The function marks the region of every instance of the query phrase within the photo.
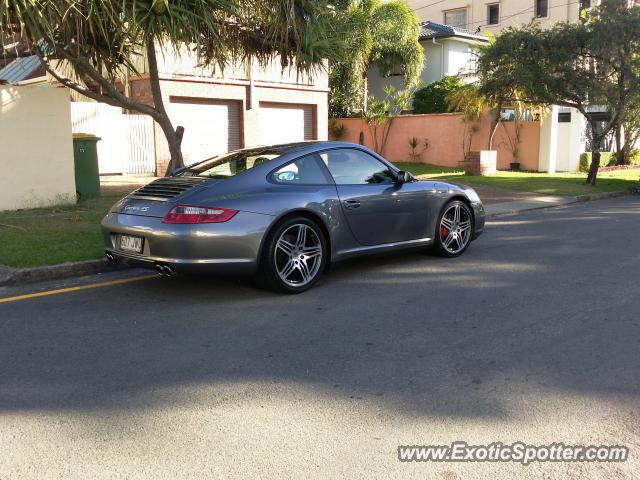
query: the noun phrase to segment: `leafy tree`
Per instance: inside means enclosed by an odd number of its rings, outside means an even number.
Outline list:
[[[336,8],[343,22],[348,24],[348,44],[343,58],[331,64],[330,85],[331,89],[330,106],[330,116],[353,116],[367,107],[367,74],[371,68],[379,68],[383,76],[400,73],[406,86],[416,85],[423,67],[424,57],[423,49],[418,41],[420,24],[417,15],[404,1],[396,0],[385,2],[381,0],[344,0],[337,2]]]
[[[478,121],[483,113],[488,112],[491,119],[491,123],[487,145],[487,150],[492,150],[494,137],[501,120],[501,114],[502,108],[505,102],[505,98],[501,92],[496,94],[483,93],[479,86],[474,84],[466,84],[448,94],[447,99],[450,111],[463,113],[463,119],[467,122],[474,122]]]
[[[584,115],[589,123],[592,137],[592,161],[586,184],[595,185],[600,159],[601,144],[606,135],[624,119],[635,92],[640,88],[640,58],[637,54],[640,49],[640,7],[629,7],[622,0],[606,0],[591,12],[583,24],[558,23],[549,30],[543,30],[535,23],[523,27],[509,28],[496,38],[495,42],[484,49],[478,63],[478,73],[485,89],[493,92],[502,87],[511,92],[521,92],[524,101],[549,105],[555,104],[574,108]],[[608,111],[608,119],[602,127],[598,106],[604,106]]]
[[[263,64],[278,56],[283,68],[292,64],[299,71],[310,72],[322,66],[324,60],[333,58],[343,46],[340,32],[335,31],[335,15],[324,1],[308,0],[144,0],[133,1],[113,0],[0,0],[0,40],[5,46],[9,39],[20,38],[30,46],[25,53],[38,55],[49,74],[62,84],[94,100],[149,115],[159,124],[167,140],[171,156],[171,169],[183,166],[181,143],[183,129],[172,124],[162,100],[156,54],[160,48],[195,54],[200,64],[213,66],[222,70],[232,62],[254,59]],[[131,98],[123,87],[125,77],[149,73],[153,102],[149,105]]]
[[[445,76],[444,78],[417,90],[414,96],[413,103],[413,112],[417,114],[445,113],[450,111],[448,101],[448,97],[459,89],[464,85],[458,76]]]

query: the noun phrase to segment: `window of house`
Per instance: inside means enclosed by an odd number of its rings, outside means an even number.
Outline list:
[[[444,11],[444,24],[449,26],[461,28],[467,28],[467,9],[457,9],[457,10]]]
[[[495,25],[499,24],[500,18],[500,8],[499,4],[493,4],[487,6],[487,21],[488,25]]]
[[[570,123],[571,121],[571,113],[570,111],[568,112],[559,112],[558,115],[558,122],[561,123]]]
[[[547,17],[548,15],[548,0],[535,0],[535,16],[538,18],[543,17]]]

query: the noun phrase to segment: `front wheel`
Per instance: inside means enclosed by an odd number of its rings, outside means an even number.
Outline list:
[[[261,263],[259,275],[261,282],[271,289],[287,293],[300,293],[310,288],[321,276],[327,260],[326,240],[322,231],[316,223],[304,217],[294,217],[285,220],[277,226],[268,238]]]
[[[473,216],[469,207],[462,201],[454,200],[447,203],[441,211],[436,228],[434,246],[435,253],[448,257],[453,257],[461,255],[467,248],[471,241],[473,230]]]

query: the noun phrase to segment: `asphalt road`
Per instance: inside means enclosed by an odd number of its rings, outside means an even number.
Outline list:
[[[585,478],[609,479],[640,478],[640,197],[625,197],[503,218],[489,223],[486,232],[461,259],[447,260],[416,253],[354,262],[337,268],[314,289],[299,296],[283,296],[257,290],[246,279],[156,278],[0,304],[0,479],[103,478],[195,479],[260,478],[544,479]],[[629,446],[632,455],[626,463],[540,463],[527,466],[501,463],[400,463],[397,459],[398,444],[447,444],[458,439],[473,444],[522,441],[534,444],[617,444]],[[0,297],[100,281],[104,276],[75,281],[0,290]]]

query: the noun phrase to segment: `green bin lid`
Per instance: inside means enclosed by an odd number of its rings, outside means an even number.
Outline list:
[[[101,140],[101,138],[95,135],[86,133],[73,133],[73,138],[74,140],[79,139],[92,139],[97,141]]]

